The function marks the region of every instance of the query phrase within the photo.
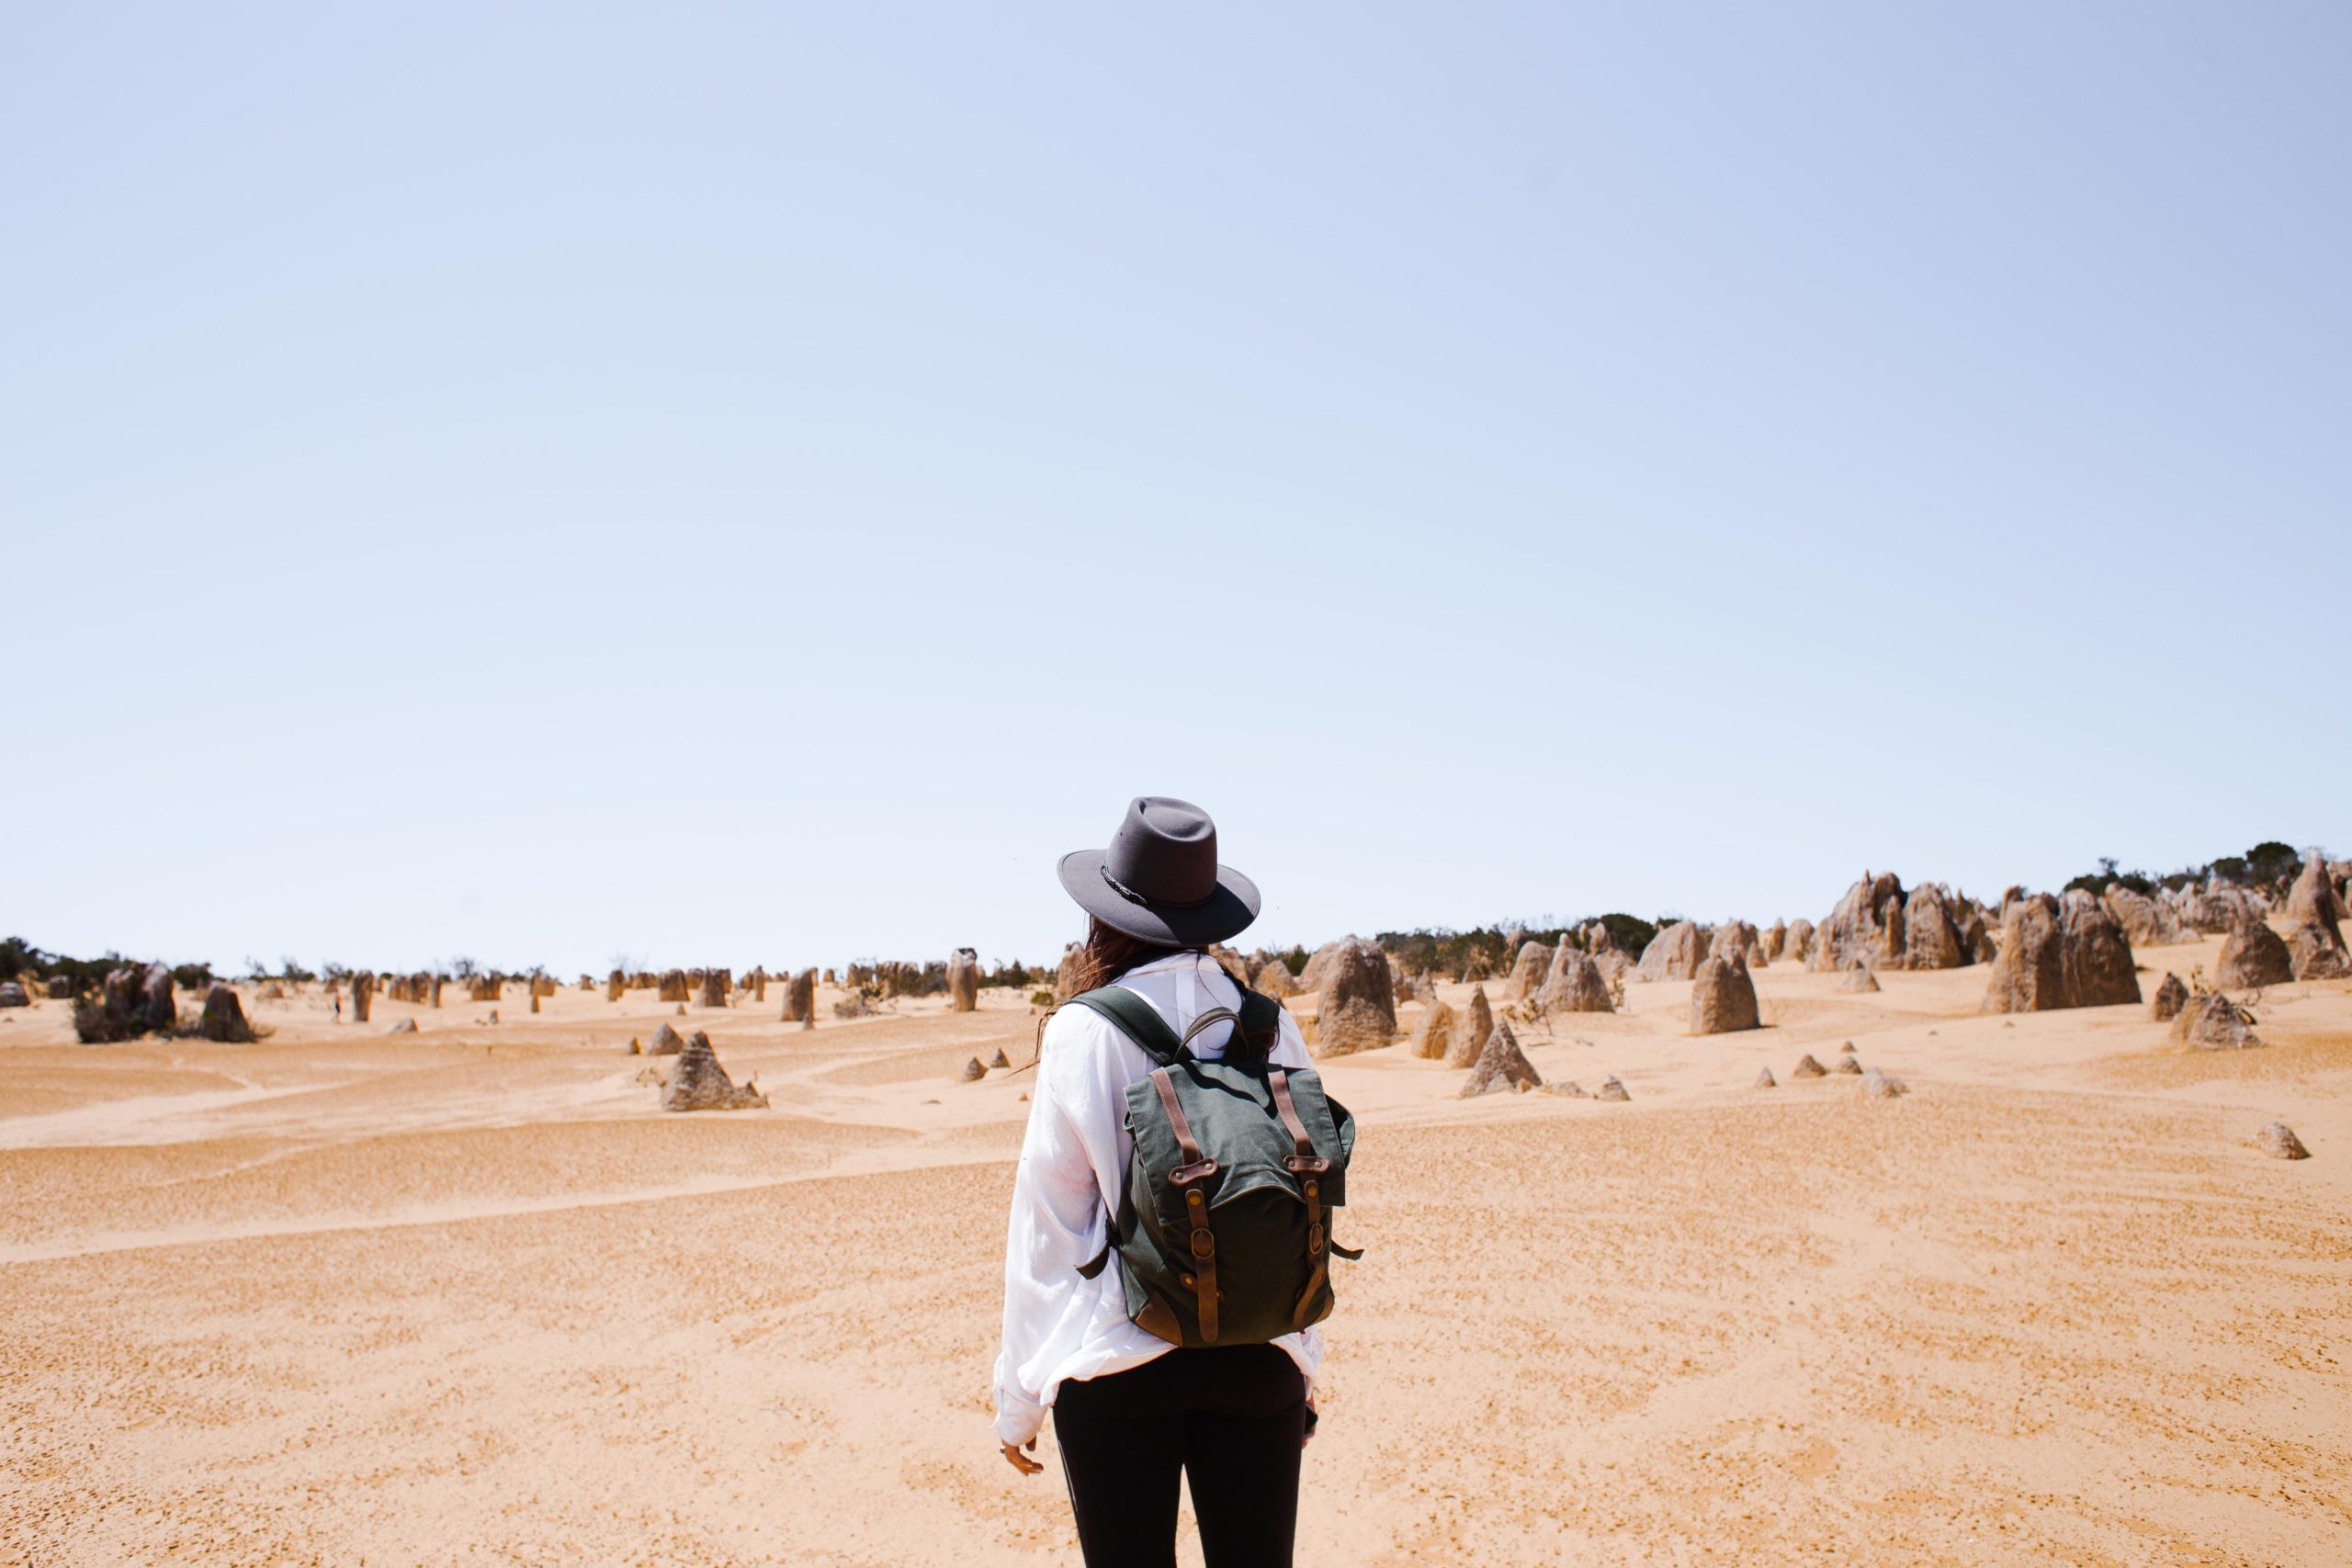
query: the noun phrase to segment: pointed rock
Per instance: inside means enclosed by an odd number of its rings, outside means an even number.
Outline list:
[[[665,1112],[765,1108],[769,1103],[765,1096],[751,1086],[738,1088],[718,1062],[707,1034],[697,1030],[687,1039],[662,1089],[661,1105]]]
[[[1012,1066],[1003,1048],[999,1046],[989,1065],[990,1068],[999,1070],[1009,1069]]]
[[[2252,1016],[2219,991],[2194,999],[2174,1021],[2171,1034],[2173,1041],[2195,1050],[2225,1050],[2249,1048],[2263,1043],[2251,1029]]]
[[[1616,1076],[1612,1075],[1606,1078],[1595,1096],[1597,1100],[1607,1101],[1630,1101],[1630,1095],[1625,1087]]]
[[[413,1018],[399,1020],[389,1028],[387,1034],[414,1033],[418,1032],[418,1025]]]
[[[2347,954],[2340,935],[2314,922],[2303,921],[2291,927],[2286,940],[2293,974],[2298,980],[2341,979],[2352,975],[2352,954]]]
[[[1850,957],[1840,971],[1837,988],[1842,992],[1854,993],[1878,993],[1883,988],[1876,978],[1875,974],[1868,960],[1859,953]]]
[[[2216,964],[2215,983],[2219,988],[2250,988],[2286,984],[2294,977],[2292,956],[2285,942],[2259,918],[2251,918],[2233,926]]]
[[[960,1075],[963,1080],[967,1082],[978,1081],[985,1077],[988,1070],[976,1056],[968,1059]]]
[[[1694,922],[1682,919],[1658,932],[1645,947],[1633,973],[1638,981],[1656,981],[1693,978],[1708,954],[1709,943]]]
[[[1521,1052],[1507,1022],[1498,1020],[1473,1069],[1470,1080],[1460,1092],[1464,1099],[1521,1087],[1540,1088],[1542,1077]]]
[[[219,1043],[252,1043],[254,1037],[244,1014],[238,993],[226,982],[215,981],[208,987],[198,1027],[204,1039]]]
[[[1614,1010],[1607,983],[1594,959],[1563,939],[1553,959],[1550,970],[1537,995],[1540,1004],[1549,1011],[1609,1013]]]
[[[1250,988],[1275,999],[1284,999],[1300,994],[1301,987],[1284,961],[1278,957],[1267,961],[1257,969],[1250,983]]]
[[[1772,1069],[1769,1067],[1758,1067],[1756,1071],[1756,1088],[1760,1089],[1777,1089],[1781,1087],[1781,1080],[1772,1076]]]
[[[1494,1030],[1494,1019],[1491,1008],[1482,985],[1476,985],[1466,1006],[1464,1021],[1454,1030],[1453,1041],[1443,1060],[1447,1067],[1457,1068],[1475,1066]]]
[[[2151,1001],[2151,1017],[2154,1021],[2168,1022],[2177,1017],[2188,1001],[2189,994],[2186,987],[2177,975],[2167,972]]]
[[[1805,1054],[1792,1070],[1792,1077],[1797,1078],[1818,1077],[1826,1076],[1826,1070],[1809,1054]]]
[[[1442,1060],[1449,1055],[1457,1025],[1457,1016],[1452,1006],[1433,995],[1426,1004],[1412,1041],[1412,1053],[1420,1058]]]
[[[1702,962],[1694,978],[1690,1006],[1690,1033],[1700,1035],[1751,1030],[1761,1027],[1758,1001],[1747,963],[1738,951],[1714,952]]]
[[[1373,942],[1355,940],[1341,943],[1330,957],[1319,988],[1316,1055],[1319,1057],[1340,1056],[1387,1046],[1396,1034],[1393,981],[1385,952]]]
[[[1521,999],[1537,994],[1547,977],[1554,956],[1554,950],[1541,942],[1527,941],[1517,949],[1514,964],[1506,984],[1506,995],[1513,999]]]
[[[956,949],[948,962],[946,974],[949,1011],[954,1012],[969,1012],[977,1010],[980,974],[976,950],[967,947]]]
[[[1863,1071],[1857,1055],[1842,1055],[1838,1057],[1834,1072],[1842,1075],[1861,1075]]]
[[[648,1055],[658,1056],[681,1055],[685,1042],[666,1021],[659,1025],[646,1052]]]
[[[1872,1098],[1895,1098],[1907,1092],[1907,1088],[1901,1078],[1883,1074],[1873,1066],[1863,1075],[1862,1089],[1865,1096]]]

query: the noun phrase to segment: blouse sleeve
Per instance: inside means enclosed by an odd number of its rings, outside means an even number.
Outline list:
[[[1108,1085],[1085,1059],[1099,1056],[1082,1029],[1062,1030],[1057,1020],[1048,1030],[1014,1185],[1008,1232],[1001,1349],[995,1367],[996,1427],[1001,1441],[1021,1444],[1036,1435],[1045,1419],[1044,1386],[1070,1347],[1063,1342],[1089,1315],[1079,1293],[1090,1284],[1076,1270],[1100,1250],[1106,1238],[1104,1185],[1099,1164],[1110,1151],[1092,1146],[1111,1121],[1101,1100]],[[1097,1130],[1097,1139],[1081,1134],[1081,1126]]]

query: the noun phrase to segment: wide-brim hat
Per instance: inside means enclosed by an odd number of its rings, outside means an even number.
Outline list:
[[[1261,900],[1255,884],[1240,872],[1218,863],[1216,829],[1208,814],[1189,802],[1167,797],[1136,797],[1107,849],[1072,852],[1058,862],[1058,877],[1065,889],[1082,908],[1113,928],[1148,942],[1177,947],[1202,946],[1237,935],[1257,918]]]

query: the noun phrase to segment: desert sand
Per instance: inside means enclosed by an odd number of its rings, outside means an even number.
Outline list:
[[[1023,996],[991,988],[964,1015],[934,999],[867,1020],[786,1026],[770,1002],[721,1012],[562,988],[533,1017],[514,985],[495,1024],[454,986],[438,1010],[378,998],[369,1025],[336,1024],[321,991],[245,1004],[266,1041],[75,1046],[62,1001],[0,1014],[0,1392],[6,1435],[0,1560],[11,1563],[1075,1563],[1058,1470],[1024,1481],[1002,1462],[989,1426],[1004,1218],[1030,1075],[958,1081],[967,1058],[1028,1060],[1035,1021]],[[1369,1250],[1342,1278],[1300,1530],[1302,1563],[2346,1563],[2352,1551],[2352,981],[2274,987],[2255,1004],[2263,1049],[2189,1055],[2139,1007],[1980,1017],[1984,969],[1883,974],[1876,995],[1784,963],[1755,971],[1765,1029],[1690,1038],[1689,981],[1629,985],[1627,1011],[1514,1026],[1546,1080],[1622,1078],[1627,1103],[1535,1094],[1455,1098],[1465,1075],[1394,1045],[1326,1065],[1363,1133],[1340,1237]],[[664,1020],[707,1031],[738,1082],[755,1075],[772,1110],[667,1116],[629,1042]],[[1792,1079],[1800,1055],[1835,1065],[1844,1042],[1910,1092],[1868,1100],[1854,1075]],[[2140,951],[2142,990],[2218,957],[2215,940]],[[2268,1121],[2290,1122],[2313,1157],[2273,1159],[2254,1140]]]

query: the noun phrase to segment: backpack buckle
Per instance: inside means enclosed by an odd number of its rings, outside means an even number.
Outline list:
[[[1331,1165],[1328,1158],[1318,1156],[1294,1156],[1285,1158],[1284,1167],[1293,1173],[1319,1175],[1328,1173]]]
[[[1196,1163],[1178,1167],[1170,1173],[1170,1179],[1173,1185],[1182,1188],[1204,1179],[1216,1173],[1219,1168],[1214,1159],[1204,1158]]]

